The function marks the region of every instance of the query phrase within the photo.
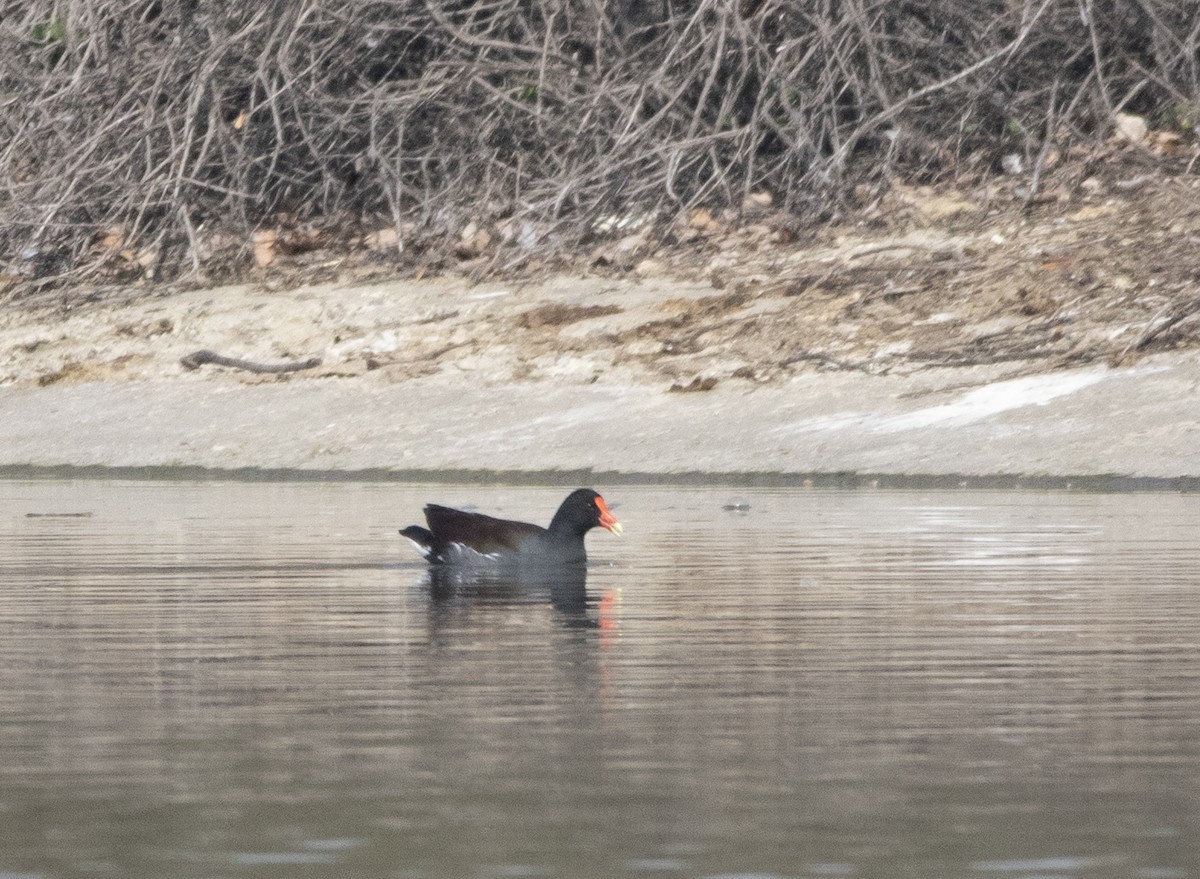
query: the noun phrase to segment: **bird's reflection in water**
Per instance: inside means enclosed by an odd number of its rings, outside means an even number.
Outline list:
[[[604,600],[589,599],[587,588],[587,567],[581,564],[538,568],[519,568],[492,570],[449,565],[434,565],[425,570],[422,583],[435,603],[443,604],[458,602],[498,605],[534,604],[548,603],[554,607],[567,627],[590,628],[604,628],[605,624],[601,617]]]

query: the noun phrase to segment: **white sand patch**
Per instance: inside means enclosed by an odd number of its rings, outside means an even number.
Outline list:
[[[871,426],[874,431],[886,432],[935,426],[960,426],[1028,406],[1040,406],[1112,378],[1122,378],[1135,375],[1140,370],[1110,370],[1105,365],[1073,372],[1054,372],[1049,375],[1010,379],[1006,382],[996,382],[970,391],[954,401],[883,419]],[[1166,367],[1156,367],[1155,372]]]
[[[1045,405],[1055,399],[1069,395],[1108,379],[1133,374],[1134,370],[1116,371],[1103,367],[1068,373],[1061,373],[1033,376],[996,382],[970,391],[955,401],[880,420],[870,426],[876,432],[892,432],[937,426],[962,426],[1019,408]]]
[[[923,408],[897,415],[883,416],[879,412],[851,411],[818,415],[778,426],[769,432],[779,435],[853,431],[861,435],[866,433],[885,434],[934,427],[959,427],[969,425],[1012,410],[1034,406],[1043,406],[1106,380],[1159,371],[1167,368],[1112,370],[1104,366],[1067,373],[1056,373],[999,381],[972,390],[951,402]]]

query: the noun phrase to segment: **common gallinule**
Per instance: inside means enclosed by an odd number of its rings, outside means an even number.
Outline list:
[[[424,512],[429,528],[413,525],[401,530],[400,534],[409,539],[428,562],[443,564],[492,564],[551,565],[586,563],[584,536],[593,527],[600,526],[619,536],[623,529],[600,495],[592,489],[578,489],[566,496],[547,528],[523,522],[501,519],[433,504],[425,505]]]

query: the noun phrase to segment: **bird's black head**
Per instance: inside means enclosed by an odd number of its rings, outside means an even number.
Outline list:
[[[618,536],[623,532],[623,527],[609,509],[601,495],[592,489],[581,488],[574,491],[562,502],[549,527],[551,532],[568,532],[582,535],[593,527],[600,526]]]

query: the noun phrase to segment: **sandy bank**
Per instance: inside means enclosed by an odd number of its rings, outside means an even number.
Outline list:
[[[1096,362],[1074,367],[1029,358],[966,367],[897,360],[897,348],[914,344],[902,332],[851,351],[817,343],[844,328],[844,320],[821,324],[791,296],[754,291],[732,294],[703,282],[560,279],[537,285],[474,285],[451,280],[358,286],[327,285],[280,293],[241,287],[82,309],[66,316],[13,310],[1,322],[0,465],[73,466],[517,471],[582,470],[647,474],[864,472],[868,473],[1200,476],[1200,356],[1191,351],[1162,352],[1116,368]],[[178,359],[199,347],[266,361],[320,355],[322,367],[282,378],[219,369],[183,370]],[[966,335],[996,325],[994,313],[952,325]],[[802,320],[811,321],[812,338],[803,337]],[[830,368],[853,357],[856,368]]]
[[[1162,357],[1132,369],[1112,370],[1100,367],[995,382],[984,370],[944,370],[914,378],[808,375],[778,387],[747,389],[731,385],[700,394],[667,394],[660,388],[641,386],[517,384],[477,388],[434,376],[397,385],[354,385],[335,379],[245,385],[231,380],[164,380],[138,383],[86,382],[41,388],[0,388],[6,418],[0,426],[3,464],[300,468],[323,470],[581,470],[649,473],[826,472],[1090,475],[1117,474],[1166,478],[1200,473],[1200,419],[1192,400],[1200,372],[1197,359]]]

